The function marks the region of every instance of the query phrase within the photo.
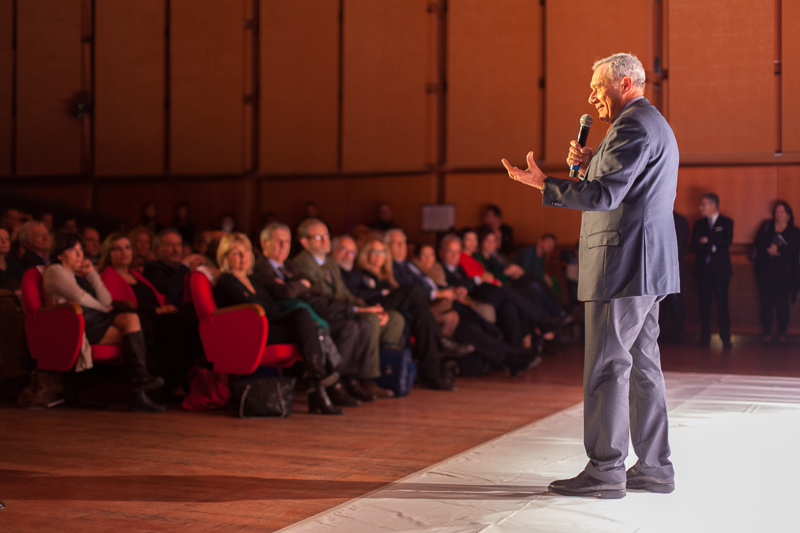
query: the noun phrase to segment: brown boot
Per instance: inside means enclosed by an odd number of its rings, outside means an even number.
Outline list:
[[[395,395],[393,391],[389,389],[382,388],[376,384],[373,380],[369,379],[361,379],[360,382],[361,387],[369,394],[381,399],[389,398],[393,398]]]

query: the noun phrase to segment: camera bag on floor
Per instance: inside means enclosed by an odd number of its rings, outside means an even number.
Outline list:
[[[413,361],[410,348],[396,349],[382,348],[380,351],[380,362],[381,376],[375,380],[378,386],[392,390],[396,397],[401,397],[410,393],[413,386],[417,371],[416,365]]]
[[[230,386],[232,407],[240,418],[283,418],[289,416],[293,407],[296,378],[281,375],[277,369],[262,367],[252,374],[231,380]]]

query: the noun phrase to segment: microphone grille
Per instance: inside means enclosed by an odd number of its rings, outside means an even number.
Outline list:
[[[591,127],[593,120],[590,114],[585,114],[581,117],[580,122],[581,126]]]

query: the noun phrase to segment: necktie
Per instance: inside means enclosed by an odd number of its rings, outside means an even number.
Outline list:
[[[278,276],[281,280],[285,281],[286,279],[286,272],[283,266],[279,266],[281,267],[278,267]]]
[[[329,283],[329,284],[333,285],[333,281],[331,273],[327,266],[327,264],[323,263],[322,268],[326,276],[326,278]]]

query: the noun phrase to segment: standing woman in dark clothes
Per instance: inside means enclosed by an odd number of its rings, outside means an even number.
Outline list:
[[[307,309],[302,307],[293,310],[281,316],[279,306],[272,298],[262,283],[251,277],[254,260],[250,239],[244,233],[230,233],[221,238],[217,252],[217,259],[221,273],[214,289],[215,301],[220,308],[246,303],[254,303],[262,306],[269,323],[267,344],[292,343],[298,344],[307,367],[310,386],[308,399],[309,412],[333,415],[342,414],[343,410],[333,405],[327,394],[325,387],[335,384],[339,378],[339,374],[328,367],[319,340],[318,325]]]
[[[800,228],[795,227],[792,209],[786,201],[778,201],[773,210],[773,217],[762,225],[755,240],[756,255],[755,264],[760,296],[760,314],[766,343],[771,341],[773,309],[774,308],[777,320],[777,332],[779,342],[784,343],[789,319],[789,301],[795,302],[800,285],[800,263],[798,257],[800,253]]]

